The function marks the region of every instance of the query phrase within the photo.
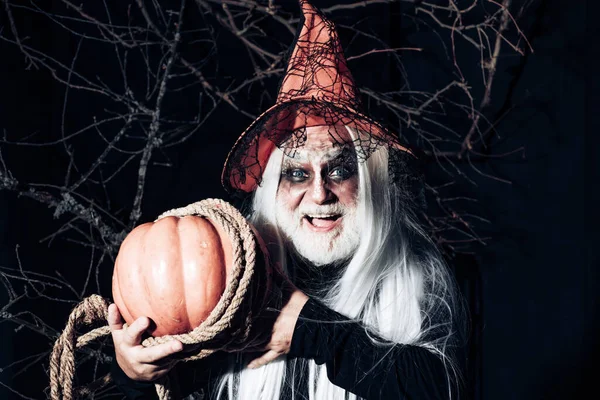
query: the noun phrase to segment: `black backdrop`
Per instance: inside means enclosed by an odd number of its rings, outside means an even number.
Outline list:
[[[506,114],[497,127],[501,149],[525,147],[524,157],[508,158],[479,166],[486,172],[513,182],[509,185],[476,176],[477,186],[462,185],[457,190],[478,198],[477,206],[491,222],[478,227],[481,236],[487,238],[485,246],[476,246],[470,255],[456,255],[451,264],[471,307],[472,328],[469,377],[471,391],[475,399],[539,399],[578,398],[593,382],[593,370],[598,353],[597,244],[599,234],[594,209],[599,200],[594,189],[599,181],[599,164],[594,154],[598,148],[597,112],[598,68],[594,46],[596,38],[591,7],[582,1],[533,1],[521,22],[535,52],[501,60],[489,114]],[[227,197],[219,185],[220,168],[230,146],[250,120],[226,110],[218,114],[184,144],[171,149],[166,157],[172,168],[152,167],[141,220],[150,220],[161,211],[207,197]],[[46,206],[8,191],[0,191],[0,266],[15,268],[18,258],[26,270],[39,265],[49,272],[80,269],[84,280],[89,251],[65,240],[39,241],[56,230],[57,223]],[[3,42],[0,46],[0,127],[8,132],[38,132],[49,137],[60,122],[63,89],[46,72],[26,68],[27,64],[14,45]],[[20,179],[50,182],[60,181],[67,160],[63,152],[52,148],[2,147],[4,159]],[[0,369],[26,354],[46,351],[52,342],[27,335],[18,325],[4,320],[0,325],[1,342]],[[0,398],[19,398],[9,387],[34,398],[42,398],[39,391],[47,385],[43,373],[15,375],[14,367],[0,371]],[[41,34],[32,38],[38,47],[60,51],[62,47],[73,48],[66,37],[41,18],[18,21]],[[35,313],[47,316],[54,328],[60,331],[72,304],[51,303],[23,303],[19,311],[36,306]],[[370,72],[367,63],[353,69],[359,84],[397,84],[396,76]],[[132,188],[123,187],[123,198],[115,197],[113,203],[127,202]],[[109,273],[104,272],[98,284],[108,293]],[[235,52],[223,53],[227,65],[235,65]],[[104,60],[88,56],[83,62],[97,65]],[[437,174],[434,163],[425,167],[428,174]],[[397,41],[393,24],[384,29]],[[81,102],[80,114],[86,114],[87,103]],[[381,21],[387,21],[386,11],[382,9]],[[273,97],[276,87],[265,88]],[[429,71],[423,71],[422,79],[429,79]],[[222,73],[236,73],[233,67]],[[247,97],[248,104],[258,100]],[[314,2],[320,6],[332,2]]]

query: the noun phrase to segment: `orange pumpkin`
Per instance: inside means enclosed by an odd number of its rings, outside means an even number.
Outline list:
[[[224,291],[233,268],[231,241],[223,229],[206,218],[195,216],[165,217],[155,222],[142,224],[134,229],[125,239],[121,245],[114,267],[112,286],[113,298],[128,325],[141,316],[148,316],[154,323],[149,331],[152,336],[172,335],[190,332],[204,321],[217,304]]]

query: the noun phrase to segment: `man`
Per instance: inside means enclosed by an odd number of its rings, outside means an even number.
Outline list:
[[[406,177],[406,166],[415,156],[382,126],[359,112],[360,102],[332,23],[305,1],[301,1],[304,19],[276,104],[256,120],[234,145],[223,171],[223,183],[230,192],[252,196],[247,216],[266,241],[271,258],[278,261],[289,280],[284,285],[289,295],[272,326],[263,326],[272,335],[260,354],[223,354],[194,366],[176,366],[181,385],[192,386],[183,393],[202,389],[212,397],[251,399],[309,398],[316,399],[390,398],[438,399],[458,397],[459,375],[455,356],[459,310],[452,282],[437,251],[414,220]],[[113,335],[118,366],[114,375],[118,385],[132,398],[144,397],[150,382],[175,367],[172,355],[183,349],[179,341],[144,349],[139,343],[150,321],[142,317],[125,329],[115,305],[109,308],[109,322]]]

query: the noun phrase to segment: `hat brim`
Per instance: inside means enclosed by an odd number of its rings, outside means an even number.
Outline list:
[[[373,119],[347,106],[310,98],[301,98],[276,104],[261,114],[241,135],[233,146],[226,159],[221,178],[224,188],[230,193],[249,193],[255,190],[261,181],[264,170],[271,154],[276,146],[280,146],[295,132],[304,128],[316,126],[347,126],[359,133],[359,138],[354,139],[362,149],[361,154],[367,158],[377,147],[386,146],[414,155],[408,148],[400,143],[394,134]]]

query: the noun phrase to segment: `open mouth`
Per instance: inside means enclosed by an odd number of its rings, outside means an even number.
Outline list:
[[[307,222],[309,227],[314,230],[319,231],[325,231],[329,230],[333,228],[338,224],[341,219],[342,215],[340,214],[331,214],[327,215],[305,215],[304,218]]]

